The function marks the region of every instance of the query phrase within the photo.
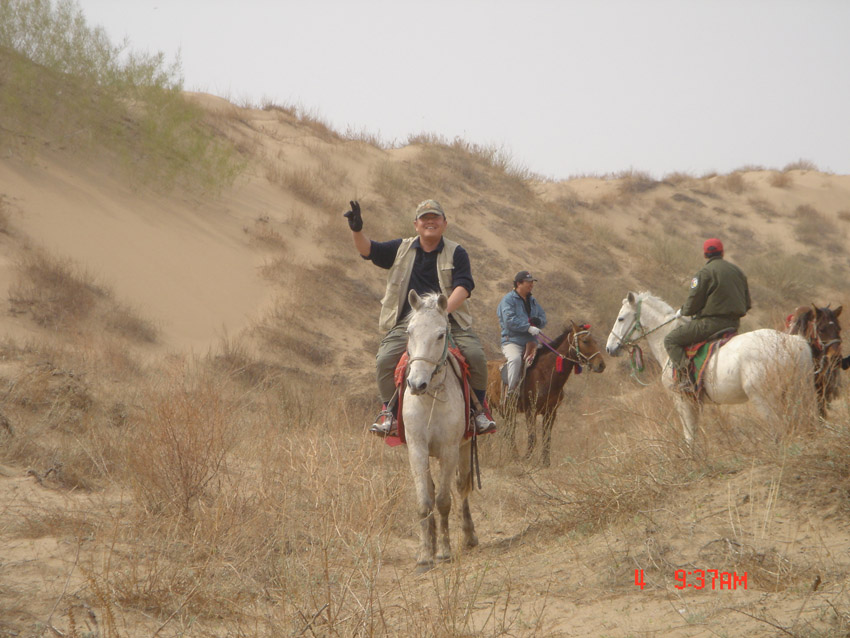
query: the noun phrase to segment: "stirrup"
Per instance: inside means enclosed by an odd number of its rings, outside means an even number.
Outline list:
[[[481,411],[475,415],[473,420],[476,431],[476,434],[484,434],[496,431],[496,424],[494,420],[487,415],[486,412]]]
[[[379,436],[384,437],[398,433],[396,420],[390,409],[383,409],[378,415],[374,423],[370,426],[369,431]]]

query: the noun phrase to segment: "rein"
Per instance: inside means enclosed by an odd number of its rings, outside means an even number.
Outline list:
[[[663,327],[673,322],[678,318],[674,315],[671,319],[663,322],[651,330],[647,331],[641,322],[640,318],[642,307],[642,298],[637,303],[637,307],[634,320],[624,338],[614,335],[617,339],[621,346],[628,348],[632,359],[631,363],[632,375],[641,385],[647,385],[638,378],[636,372],[643,372],[644,368],[644,358],[642,350],[638,344],[640,340],[647,337],[651,334]],[[639,329],[640,333],[635,339],[631,336]]]
[[[829,359],[828,350],[832,345],[841,343],[841,338],[836,338],[823,343],[816,321],[812,321],[809,325],[808,330],[809,334],[808,337],[810,346],[814,352],[816,358],[818,362],[818,367],[813,371],[816,376],[822,372],[826,366]]]
[[[581,366],[587,366],[594,357],[600,355],[599,351],[588,357],[581,352],[578,346],[578,338],[590,333],[589,326],[585,324],[581,327],[585,328],[578,332],[571,332],[566,341],[570,344],[569,349],[573,350],[576,358],[574,359],[556,350],[552,345],[552,340],[541,332],[537,337],[538,341],[556,355],[562,361],[564,360],[569,361],[580,367],[576,372],[580,374]]]

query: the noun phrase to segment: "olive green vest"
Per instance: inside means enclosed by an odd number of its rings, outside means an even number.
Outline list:
[[[403,239],[388,275],[385,295],[381,302],[382,306],[379,323],[380,328],[384,331],[389,331],[401,319],[400,314],[404,306],[416,253],[411,248],[416,237]],[[453,256],[458,244],[450,240],[443,238],[444,246],[437,258],[438,279],[442,294],[449,298],[452,291]],[[472,318],[467,299],[461,306],[453,312],[452,316],[462,329],[469,329],[472,324]]]

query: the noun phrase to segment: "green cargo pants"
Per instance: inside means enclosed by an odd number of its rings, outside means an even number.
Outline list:
[[[395,391],[394,374],[395,369],[407,345],[407,322],[402,320],[393,327],[385,336],[381,342],[376,358],[376,368],[379,393],[382,403],[389,403]],[[451,318],[450,322],[452,338],[465,357],[470,367],[470,382],[473,390],[485,390],[487,386],[487,365],[485,353],[478,337],[472,330],[465,330],[459,327],[455,320]]]
[[[733,317],[722,317],[710,316],[693,320],[672,330],[664,339],[664,345],[674,368],[679,369],[685,368],[687,364],[687,358],[685,352],[686,347],[698,342],[706,340],[717,332],[739,328],[740,319]]]

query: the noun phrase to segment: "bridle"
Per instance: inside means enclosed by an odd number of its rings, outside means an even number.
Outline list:
[[[439,359],[436,360],[428,357],[419,356],[415,357],[411,356],[408,350],[408,366],[414,362],[419,361],[423,361],[435,366],[428,380],[433,380],[436,375],[441,371],[445,372],[448,358],[449,348],[449,341],[451,337],[450,323],[447,320],[443,351]],[[427,394],[436,398],[436,391],[442,386],[438,383],[435,389],[429,381]]]
[[[602,355],[599,350],[588,357],[580,351],[579,342],[579,338],[590,333],[590,326],[584,323],[581,331],[573,332],[572,329],[566,339],[569,347],[566,355],[558,351],[551,345],[552,341],[542,333],[537,334],[539,342],[555,354],[561,360],[565,360],[580,366],[588,366],[594,357]],[[575,359],[568,356],[571,349],[575,354]]]
[[[816,375],[822,372],[827,364],[827,360],[835,358],[829,356],[828,350],[831,346],[842,343],[840,337],[835,338],[825,342],[821,339],[820,331],[817,324],[816,318],[809,323],[808,330],[809,333],[808,338],[811,349],[812,348],[814,357],[818,360],[818,366],[814,373]],[[830,324],[835,324],[831,320]]]
[[[576,364],[583,366],[588,366],[594,357],[602,355],[599,350],[588,357],[583,353],[581,351],[579,345],[579,339],[584,336],[590,334],[590,329],[585,327],[582,331],[572,332],[568,338],[568,342],[571,336],[571,343],[570,347],[575,354],[576,359],[572,359],[565,355],[559,355],[564,359]]]
[[[643,299],[637,301],[635,314],[633,322],[623,338],[615,334],[615,336],[621,346],[633,349],[637,347],[637,343],[644,338],[668,324],[676,320],[677,317],[675,316],[668,320],[663,322],[656,327],[650,330],[646,330],[640,320]],[[633,334],[637,331],[641,331],[637,338],[633,338]]]
[[[628,348],[631,359],[631,374],[639,384],[645,385],[638,376],[638,373],[643,372],[645,368],[643,352],[638,343],[642,339],[677,319],[675,315],[670,319],[661,323],[656,327],[650,330],[646,330],[640,320],[643,300],[639,299],[636,304],[636,309],[633,322],[623,338],[614,333],[620,346]],[[634,333],[639,331],[638,337],[633,337]]]

